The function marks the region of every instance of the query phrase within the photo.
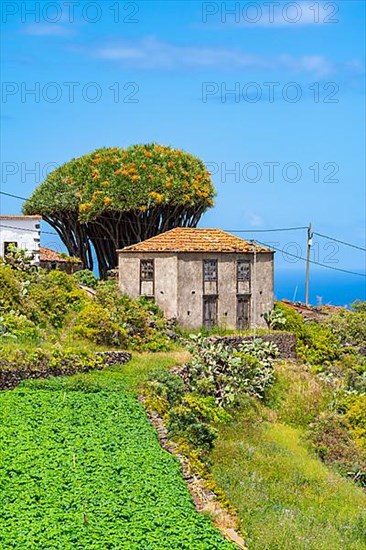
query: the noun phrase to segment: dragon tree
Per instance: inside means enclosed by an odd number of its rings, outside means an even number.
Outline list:
[[[116,267],[118,260],[116,250],[143,240],[178,226],[195,227],[206,209],[213,205],[215,190],[209,173],[201,160],[186,152],[157,144],[133,145],[127,149],[115,148],[103,148],[68,162],[55,170],[38,186],[23,206],[24,214],[39,214],[56,230],[71,256],[79,257],[85,268],[93,270],[94,248],[101,277],[105,277],[108,271]]]

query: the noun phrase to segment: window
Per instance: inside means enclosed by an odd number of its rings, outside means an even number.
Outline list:
[[[250,279],[250,262],[246,260],[238,260],[237,265],[237,280],[240,281],[249,281]]]
[[[204,260],[203,265],[203,273],[204,281],[207,282],[213,281],[217,281],[217,260]]]
[[[140,275],[141,281],[153,281],[154,279],[154,261],[152,260],[141,260],[140,265]]]
[[[4,242],[4,256],[6,256],[9,252],[9,248],[12,246],[18,247],[18,243],[16,242]]]

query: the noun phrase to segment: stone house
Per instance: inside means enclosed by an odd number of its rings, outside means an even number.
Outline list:
[[[71,274],[82,269],[82,263],[80,259],[63,254],[57,252],[53,250],[46,247],[40,246],[40,259],[39,266],[49,271],[56,269]]]
[[[141,296],[152,297],[160,307],[167,318],[175,318],[182,327],[194,329],[218,325],[239,329],[266,326],[262,314],[273,308],[274,273],[274,252],[267,248],[256,245],[219,229],[176,228],[164,233],[118,251],[119,257],[119,282],[120,290],[135,299]]]

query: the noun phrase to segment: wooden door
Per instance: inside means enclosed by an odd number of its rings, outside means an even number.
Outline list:
[[[249,328],[249,314],[250,300],[248,296],[237,296],[237,327],[240,331]]]
[[[217,296],[205,296],[203,299],[203,326],[209,329],[217,325]]]

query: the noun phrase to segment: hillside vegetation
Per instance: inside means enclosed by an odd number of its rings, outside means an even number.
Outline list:
[[[321,550],[366,549],[366,493],[352,481],[342,478],[337,471],[324,465],[312,448],[313,431],[317,425],[317,417],[329,401],[330,395],[321,382],[305,368],[298,365],[282,363],[276,366],[276,381],[266,403],[260,403],[247,400],[229,424],[219,426],[219,432],[212,457],[212,473],[215,481],[238,511],[242,528],[249,548],[253,550],[291,550],[298,549]],[[336,453],[341,442],[333,440],[332,451]],[[349,459],[356,460],[351,447],[348,451]]]
[[[366,549],[366,495],[364,490],[366,473],[365,424],[365,379],[366,365],[362,346],[365,327],[365,312],[361,303],[352,311],[342,311],[327,318],[324,323],[308,322],[290,307],[279,304],[271,318],[280,322],[281,328],[296,333],[299,361],[276,361],[277,352],[274,346],[258,338],[231,349],[230,344],[195,335],[192,340],[190,363],[170,373],[156,372],[146,390],[148,405],[164,417],[171,437],[191,463],[192,475],[204,475],[209,489],[215,492],[223,502],[237,510],[239,527],[250,549],[260,550],[295,549]]]
[[[19,251],[5,261],[0,263],[0,376],[10,369],[27,369],[40,376],[71,364],[81,371],[96,369],[76,376],[24,382],[16,390],[0,393],[1,515],[0,546],[6,548],[124,548],[140,550],[232,548],[204,515],[198,515],[185,485],[178,461],[162,450],[137,397],[142,395],[145,408],[166,426],[169,450],[173,449],[183,463],[185,478],[205,495],[199,498],[220,504],[209,510],[218,527],[234,526],[244,536],[250,550],[366,549],[366,304],[357,302],[350,311],[340,310],[317,321],[307,321],[291,307],[280,303],[265,316],[270,331],[283,330],[296,334],[298,361],[280,360],[277,346],[258,337],[235,345],[198,334],[184,335],[185,343],[172,345],[165,319],[155,304],[145,299],[135,301],[119,293],[115,281],[100,282],[88,271],[73,276],[57,271],[34,270]],[[129,364],[101,369],[95,350],[130,348],[135,355]],[[94,298],[80,287],[80,283],[94,288]]]
[[[56,270],[49,272],[33,269],[20,252],[16,252],[20,256],[12,260],[11,264],[0,261],[0,370],[28,365],[33,370],[46,370],[47,366],[70,361],[98,366],[98,362],[92,351],[117,348],[122,349],[161,351],[171,348],[171,342],[166,333],[166,323],[159,309],[152,303],[142,298],[138,302],[118,293],[117,283],[113,281],[100,282],[91,274],[86,274],[86,280],[95,286],[95,298],[78,286],[78,278],[85,282],[85,278],[78,274],[74,277]]]

